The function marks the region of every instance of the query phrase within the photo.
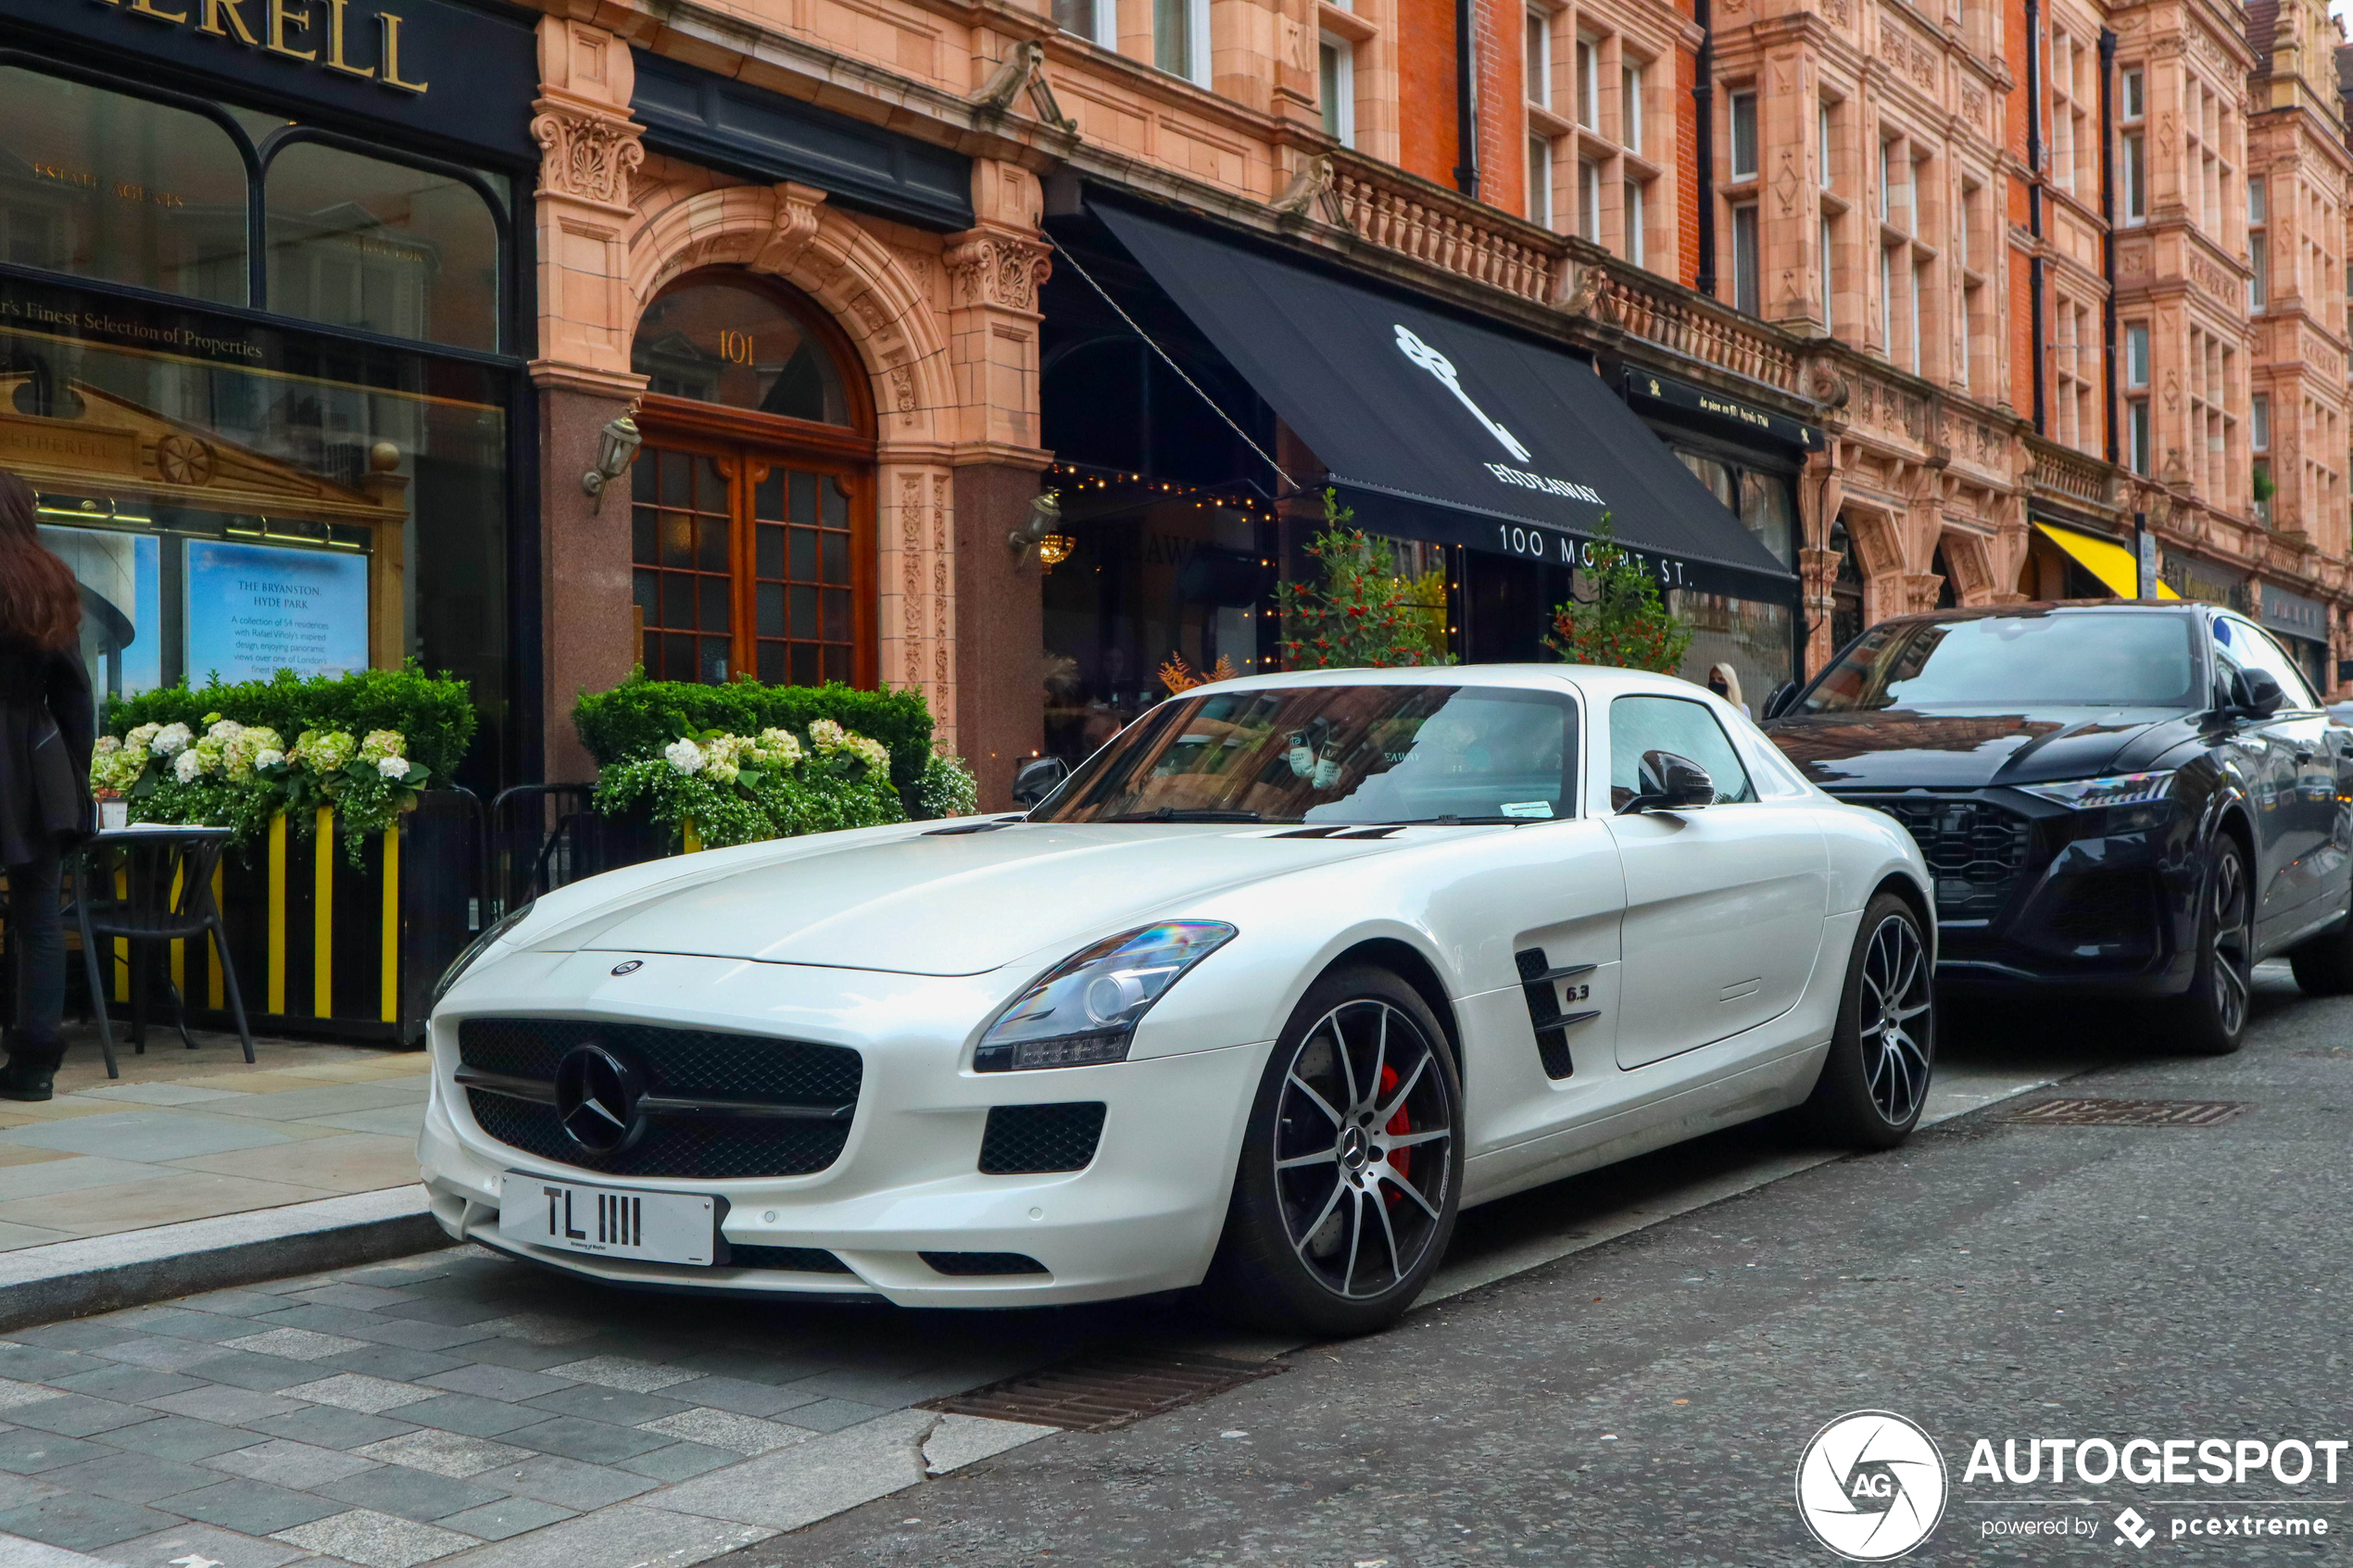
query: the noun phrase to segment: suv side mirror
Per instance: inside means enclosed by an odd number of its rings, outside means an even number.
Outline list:
[[[1011,791],[1013,797],[1026,809],[1033,809],[1053,793],[1069,775],[1070,770],[1066,761],[1058,757],[1044,757],[1030,759],[1021,764],[1015,773]]]
[[[1769,721],[1781,715],[1793,703],[1800,689],[1796,682],[1784,682],[1773,689],[1765,699],[1759,712],[1759,721]]]
[[[1710,775],[1699,764],[1674,753],[1655,749],[1643,752],[1639,762],[1638,791],[1620,810],[1620,814],[1632,814],[1649,810],[1686,810],[1714,804],[1718,796]]]
[[[2269,718],[2286,704],[2285,695],[2274,677],[2260,670],[2241,670],[2233,673],[2233,704],[2241,711],[2253,718]]]

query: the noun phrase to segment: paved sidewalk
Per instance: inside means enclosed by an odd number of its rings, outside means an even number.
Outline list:
[[[201,1049],[187,1050],[170,1028],[151,1028],[146,1054],[133,1055],[124,1035],[117,1035],[121,1080],[107,1080],[94,1030],[75,1025],[55,1100],[36,1103],[0,1101],[0,1251],[399,1186],[417,1181],[414,1146],[426,1096],[426,1052],[258,1038],[256,1065],[247,1066],[234,1035],[197,1031]]]
[[[401,1568],[448,1557],[454,1568],[599,1568],[701,1562],[1045,1435],[1045,1428],[910,1411],[907,1406],[1053,1360],[1070,1348],[1063,1314],[947,1314],[682,1299],[591,1288],[469,1246],[18,1332],[0,1347],[0,1557],[4,1568],[68,1568],[89,1562],[160,1568],[192,1555],[231,1568]]]

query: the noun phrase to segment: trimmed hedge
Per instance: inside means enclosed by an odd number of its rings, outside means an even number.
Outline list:
[[[579,737],[601,767],[659,756],[672,741],[713,731],[751,736],[767,728],[784,728],[804,737],[812,721],[829,718],[849,731],[880,741],[891,752],[891,783],[903,792],[917,784],[932,754],[933,720],[919,691],[867,691],[837,684],[814,686],[768,685],[744,679],[722,684],[647,680],[637,673],[610,691],[580,696],[573,716]]]
[[[109,698],[106,704],[100,733],[119,735],[142,723],[184,723],[200,737],[207,728],[206,714],[219,713],[245,725],[271,727],[290,744],[306,730],[347,732],[357,738],[375,730],[397,730],[405,739],[407,758],[425,768],[437,784],[447,784],[467,754],[478,721],[468,684],[451,675],[429,676],[413,662],[399,670],[359,670],[340,676],[302,677],[289,669],[266,681],[158,688],[130,698]]]

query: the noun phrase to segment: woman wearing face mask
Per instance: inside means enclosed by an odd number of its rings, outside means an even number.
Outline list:
[[[1747,717],[1754,718],[1753,713],[1743,699],[1737,673],[1729,663],[1718,662],[1710,667],[1705,684],[1711,692],[1736,707]]]
[[[0,470],[0,859],[8,870],[8,916],[16,948],[15,1016],[7,1021],[7,1062],[0,1071],[0,1098],[47,1101],[64,1048],[60,1035],[66,958],[58,906],[61,859],[92,829],[88,782],[94,726],[91,686],[79,652],[80,595],[71,569],[38,541],[36,496],[18,476]]]

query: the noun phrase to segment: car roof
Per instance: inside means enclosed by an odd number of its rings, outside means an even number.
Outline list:
[[[2129,610],[2133,612],[2181,615],[2230,613],[2224,608],[2193,600],[2117,599],[2077,599],[2028,602],[2009,605],[1957,607],[1886,617],[1873,625],[1944,622],[1995,618],[2016,618],[2039,615]]]
[[[1466,665],[1324,669],[1250,675],[1213,684],[1219,693],[1321,686],[1340,686],[1370,684],[1497,686],[1556,691],[1574,685],[1599,696],[1621,690],[1660,691],[1687,696],[1705,689],[1679,677],[1620,668],[1546,663],[1491,664]],[[1180,696],[1194,696],[1213,686],[1191,687]]]

